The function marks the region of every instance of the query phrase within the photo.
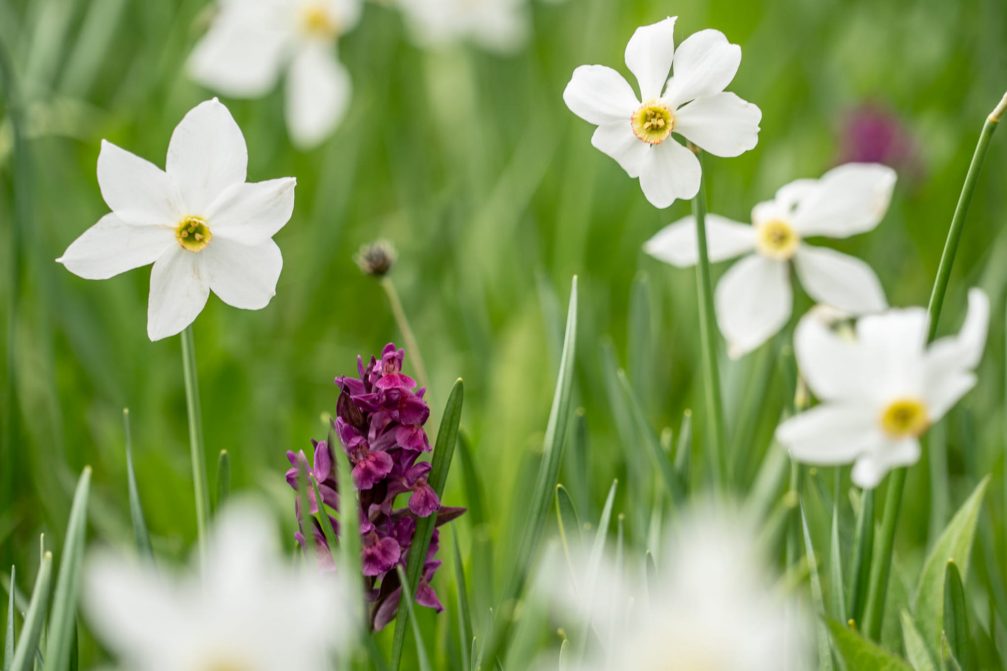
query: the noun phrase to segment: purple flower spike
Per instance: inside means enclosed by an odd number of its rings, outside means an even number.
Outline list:
[[[401,588],[396,567],[407,565],[419,519],[434,516],[436,528],[458,517],[465,509],[444,506],[428,482],[431,464],[417,459],[431,448],[424,426],[430,413],[422,388],[418,389],[415,380],[403,372],[405,352],[389,342],[382,351],[380,358],[358,359],[358,377],[338,377],[334,380],[340,391],[333,428],[348,457],[360,505],[361,560],[366,594],[371,604],[371,625],[377,631],[395,618],[401,599]],[[299,472],[303,469],[316,479],[322,499],[320,506],[310,489],[308,493],[312,515],[329,514],[329,510],[338,510],[338,480],[331,446],[326,441],[315,442],[312,466],[303,452],[286,454],[291,466],[286,475],[288,483],[296,490]],[[424,560],[423,572],[414,596],[419,604],[440,611],[444,609],[431,584],[440,563],[436,558],[439,535],[435,529]],[[331,551],[317,519],[311,517],[311,536],[322,565],[332,569]],[[295,537],[303,548],[307,542],[300,505],[294,502],[300,528]],[[406,506],[395,508],[399,495],[409,495]],[[338,522],[329,515],[338,535]]]

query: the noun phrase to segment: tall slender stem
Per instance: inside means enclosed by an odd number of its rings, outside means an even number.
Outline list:
[[[393,315],[405,341],[406,347],[413,360],[418,379],[421,385],[429,390],[429,380],[424,362],[418,344],[403,307],[401,300],[393,283],[388,276],[383,276],[380,282],[388,298]]]
[[[204,451],[204,444],[194,342],[191,325],[181,333],[184,380],[187,404],[190,447],[196,509],[199,552],[201,558],[205,557],[205,543],[209,510],[209,498]]]
[[[974,190],[986,156],[991,138],[1007,108],[1007,93],[986,120],[977,143],[950,226],[928,305],[929,330],[927,339],[932,341],[936,333],[955,257]],[[890,475],[879,542],[875,556],[877,560],[872,567],[863,630],[869,637],[877,639],[880,634],[891,564],[892,552],[907,472],[907,468],[899,468]]]
[[[703,368],[705,381],[706,429],[709,435],[715,466],[715,480],[719,488],[727,482],[725,446],[725,425],[717,355],[717,334],[705,222],[706,210],[705,186],[701,175],[699,190],[692,202],[698,248],[697,279],[698,304]],[[700,158],[699,149],[694,149]]]

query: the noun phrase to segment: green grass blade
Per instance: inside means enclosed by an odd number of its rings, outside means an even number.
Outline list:
[[[443,496],[448,472],[458,438],[464,395],[464,384],[460,378],[454,384],[443,413],[433,452],[432,465],[428,482],[439,497]],[[436,522],[436,515],[432,515],[417,522],[413,543],[409,551],[404,576],[409,580],[408,584],[403,584],[403,599],[414,593],[419,582],[429,545],[431,541]],[[392,651],[391,668],[395,671],[399,669],[403,652],[406,629],[402,620],[402,611],[401,606],[397,615]],[[418,625],[413,621],[413,630],[418,633]],[[410,601],[410,618],[412,611],[411,596]],[[417,647],[423,643],[417,639]]]
[[[646,419],[643,409],[624,372],[620,370],[617,375],[622,390],[626,397],[631,416],[635,426],[637,435],[647,446],[661,474],[668,491],[674,501],[681,501],[684,495],[672,463],[663,449],[657,436]]]
[[[217,468],[216,495],[214,510],[219,510],[229,496],[230,490],[231,468],[228,450],[224,449],[219,452]]]
[[[976,488],[947,525],[928,555],[919,578],[913,603],[913,614],[924,638],[930,644],[939,645],[940,633],[943,622],[944,590],[946,564],[949,560],[954,562],[967,577],[971,550],[979,514],[989,480],[988,476]]]
[[[842,561],[842,551],[839,530],[838,495],[834,502],[830,533],[830,594],[832,598],[831,616],[841,621],[847,617],[847,612],[845,598],[845,586]]]
[[[873,490],[865,490],[863,494],[857,520],[854,555],[853,580],[850,591],[848,618],[858,624],[862,622],[868,592],[875,531],[874,518],[874,500],[875,494]]]
[[[675,450],[674,462],[676,475],[681,483],[683,491],[687,491],[690,480],[689,474],[691,463],[692,425],[692,415],[691,411],[687,410],[683,413],[683,417]]]
[[[963,667],[967,669],[975,668],[976,651],[970,632],[967,603],[960,573],[954,561],[947,561],[945,573],[943,623],[944,631],[953,654]]]
[[[571,412],[574,364],[577,332],[577,277],[573,278],[564,341],[555,391],[544,440],[543,456],[536,484],[532,492],[528,514],[528,522],[521,540],[513,572],[499,614],[502,619],[501,630],[496,632],[488,646],[485,658],[491,664],[496,664],[496,651],[512,622],[515,606],[523,591],[530,571],[530,566],[546,524],[549,504],[556,483]]]
[[[903,660],[846,626],[833,620],[829,620],[827,624],[839,656],[845,664],[846,671],[912,671],[911,667]]]
[[[411,626],[416,644],[419,666],[421,671],[431,671],[429,658],[424,645],[415,614],[415,610],[413,602],[412,590],[409,589],[407,577],[400,564],[397,569],[403,592],[401,596],[400,613],[404,610]],[[398,659],[392,662],[397,669],[398,663]],[[399,627],[397,621],[396,631]]]
[[[11,588],[9,591],[9,602],[7,612],[7,618],[5,638],[4,655],[3,671],[10,671],[11,664],[13,660],[15,641],[15,591],[14,587],[16,578],[16,570],[12,564],[10,580]]]
[[[580,546],[582,542],[582,525],[577,511],[568,491],[562,484],[557,484],[555,500],[559,535],[564,553],[569,564],[571,560],[570,553],[570,545]]]
[[[462,658],[463,671],[469,671],[471,664],[470,648],[472,635],[472,627],[471,608],[469,602],[467,584],[456,528],[452,527],[452,542],[453,548],[454,572],[457,596],[459,636],[459,647]]]
[[[140,499],[134,468],[132,452],[132,441],[129,409],[124,407],[123,412],[127,474],[127,483],[129,498],[130,512],[136,546],[139,553],[149,559],[153,557],[152,549],[148,531]]]
[[[485,524],[487,520],[485,510],[485,498],[483,485],[474,461],[470,444],[464,433],[460,433],[457,447],[459,454],[463,477],[463,485],[465,490],[468,507],[467,515],[473,528],[477,528]]]
[[[824,616],[827,612],[825,604],[819,565],[813,545],[807,519],[804,508],[800,505],[800,519],[804,546],[809,568],[812,599],[816,610],[820,616]],[[828,631],[823,621],[819,619],[816,629],[816,636],[818,659],[818,670],[823,671],[832,671],[833,667]]]
[[[910,614],[904,608],[901,612],[901,621],[904,646],[908,660],[915,671],[939,671],[929,646],[925,642]]]
[[[49,621],[45,656],[47,668],[56,669],[63,669],[68,666],[71,656],[71,648],[73,641],[80,584],[81,569],[85,547],[88,502],[90,486],[91,468],[86,466],[78,482],[71,510]]]
[[[23,622],[22,632],[17,644],[10,667],[11,671],[30,671],[35,658],[46,614],[45,610],[47,605],[51,581],[52,563],[52,556],[50,552],[44,552],[29,606]]]

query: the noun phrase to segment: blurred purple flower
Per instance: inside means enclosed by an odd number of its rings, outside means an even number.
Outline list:
[[[335,380],[341,391],[333,427],[349,459],[360,502],[360,529],[362,544],[362,569],[368,598],[372,603],[372,627],[378,631],[394,618],[400,601],[401,588],[396,567],[406,565],[419,519],[435,515],[437,527],[463,514],[464,509],[444,507],[428,481],[431,463],[417,461],[421,454],[432,450],[423,426],[429,417],[429,408],[424,399],[425,389],[416,389],[416,381],[402,373],[404,352],[391,343],[385,346],[380,359],[372,358],[367,365],[358,357],[358,377],[340,377]],[[292,467],[286,474],[287,482],[296,490],[299,470],[304,469],[318,484],[324,506],[338,511],[337,481],[332,451],[327,441],[315,442],[313,465],[309,465],[303,452],[287,454]],[[416,594],[417,602],[440,612],[444,608],[430,584],[440,563],[436,558],[440,534],[435,529]],[[323,565],[332,566],[330,550],[317,518],[313,518],[312,538]],[[320,513],[312,490],[308,497],[312,515]],[[407,506],[395,509],[396,499],[403,494],[409,494]],[[295,538],[305,547],[305,533],[299,530]],[[295,506],[299,522],[303,520],[299,503]]]
[[[898,116],[885,106],[874,103],[864,103],[847,113],[840,136],[841,146],[838,163],[882,163],[898,170],[905,176],[919,176],[922,170],[915,140],[910,131]]]

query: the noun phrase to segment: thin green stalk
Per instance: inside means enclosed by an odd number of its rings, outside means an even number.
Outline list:
[[[429,379],[423,359],[414,333],[405,312],[400,298],[394,284],[388,276],[381,277],[380,283],[386,294],[397,325],[405,341],[406,347],[413,360],[413,364],[420,384],[429,389]]]
[[[184,378],[188,415],[189,436],[197,520],[198,542],[200,557],[205,556],[205,542],[209,510],[209,498],[204,451],[204,444],[198,383],[192,327],[188,326],[181,334]]]
[[[701,175],[699,190],[692,202],[698,247],[697,282],[699,317],[703,367],[705,383],[706,427],[716,469],[715,480],[719,487],[727,481],[725,454],[725,423],[717,356],[717,333],[705,221],[706,211],[706,198],[704,182]],[[694,149],[700,158],[699,149]]]
[[[1007,108],[1007,93],[986,119],[978,140],[951,223],[928,305],[929,328],[927,340],[932,340],[935,336],[957,250],[970,204],[988,149],[991,138]],[[876,556],[877,562],[872,568],[863,631],[868,637],[877,640],[881,630],[895,534],[907,472],[907,468],[899,468],[891,474],[885,504],[884,514]]]

